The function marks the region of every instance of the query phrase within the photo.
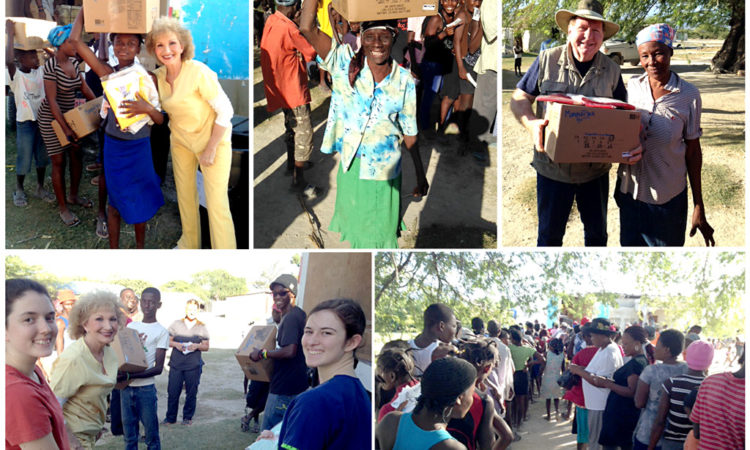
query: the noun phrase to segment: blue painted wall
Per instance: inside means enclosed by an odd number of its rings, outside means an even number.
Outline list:
[[[181,22],[191,31],[195,46],[195,59],[206,64],[217,73],[220,79],[232,79],[236,80],[249,79],[249,0],[172,0],[170,5],[177,9]]]

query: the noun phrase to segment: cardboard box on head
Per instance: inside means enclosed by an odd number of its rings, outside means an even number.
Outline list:
[[[140,372],[148,368],[144,348],[137,331],[126,327],[119,330],[114,340],[110,345],[117,355],[120,371],[132,373]]]
[[[619,163],[628,161],[630,151],[639,146],[640,113],[636,111],[600,108],[556,103],[548,103],[546,109],[545,118],[550,121],[545,130],[544,150],[551,159],[558,163],[591,163],[600,162]]]
[[[332,7],[346,19],[351,22],[396,19],[434,15],[438,13],[438,8],[439,0],[380,0],[374,1],[352,0],[332,0]]]
[[[275,350],[276,346],[276,328],[273,324],[266,326],[253,326],[238,349],[235,355],[244,373],[250,380],[270,382],[273,371],[273,360],[261,360],[257,362],[250,360],[250,354],[255,349]]]
[[[49,32],[57,26],[56,22],[52,21],[33,19],[22,17],[10,17],[6,19],[13,21],[14,25],[14,48],[21,50],[30,50],[41,49],[45,47],[52,47],[47,39]]]
[[[92,33],[127,33],[144,34],[150,32],[154,19],[159,18],[160,0],[83,0],[83,6],[85,31]]]

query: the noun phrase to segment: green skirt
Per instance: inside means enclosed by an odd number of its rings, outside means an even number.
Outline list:
[[[344,174],[342,163],[338,167],[335,210],[328,230],[341,233],[341,240],[350,242],[352,248],[398,248],[398,238],[400,231],[406,229],[400,214],[400,193],[402,177],[400,173],[396,178],[389,180],[363,180],[359,179],[360,167],[360,158],[355,158],[349,171]]]

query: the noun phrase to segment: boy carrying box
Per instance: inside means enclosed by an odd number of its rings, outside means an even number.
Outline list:
[[[37,181],[37,187],[33,195],[48,202],[54,202],[55,198],[52,194],[44,189],[44,179],[49,160],[41,136],[36,119],[38,110],[44,97],[43,71],[40,67],[39,58],[36,50],[14,50],[15,26],[13,21],[7,19],[6,24],[7,39],[6,44],[6,64],[11,80],[10,88],[14,95],[17,111],[16,119],[17,123],[17,130],[16,187],[13,193],[13,202],[15,206],[23,207],[28,205],[28,199],[23,187],[25,177],[31,170],[32,157],[36,163]]]

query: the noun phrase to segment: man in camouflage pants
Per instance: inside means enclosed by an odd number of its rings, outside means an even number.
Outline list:
[[[281,108],[284,114],[285,138],[287,153],[287,172],[292,174],[292,187],[294,191],[313,196],[318,189],[304,181],[304,170],[312,153],[312,129],[310,117],[310,106],[311,98],[307,82],[307,74],[304,61],[313,61],[316,55],[315,51],[300,33],[297,24],[292,20],[299,9],[299,0],[275,0],[277,11],[266,20],[260,45],[261,53],[261,66],[268,111],[272,113]]]

